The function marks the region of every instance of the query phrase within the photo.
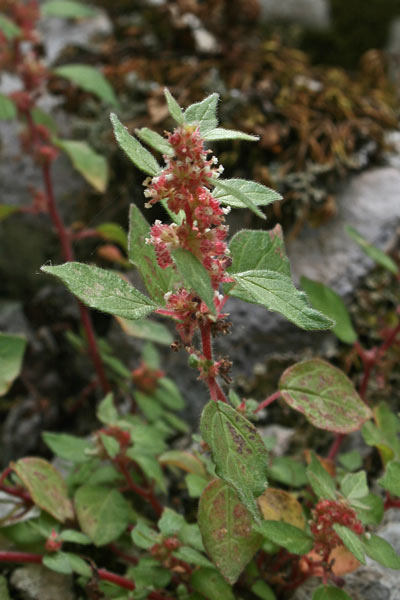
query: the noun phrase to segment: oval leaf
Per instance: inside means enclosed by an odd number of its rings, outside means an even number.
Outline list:
[[[223,180],[223,186],[217,186],[213,193],[214,197],[218,198],[221,203],[228,205],[234,208],[248,208],[249,201],[256,206],[265,206],[283,198],[278,192],[259,183],[242,179],[234,178],[235,179]],[[246,200],[243,201],[242,194],[246,195]],[[229,189],[225,188],[228,184]],[[262,218],[266,218],[264,214]],[[216,180],[220,183],[221,180]]]
[[[41,270],[61,279],[74,294],[87,305],[98,310],[131,319],[139,319],[151,313],[156,307],[154,303],[115,273],[102,269],[75,262],[70,262],[59,266],[43,266]]]
[[[400,556],[395,551],[391,544],[384,539],[374,534],[369,534],[364,536],[363,541],[365,551],[368,556],[377,562],[388,568],[399,570],[400,568]]]
[[[217,197],[218,190],[222,190],[225,194],[225,199],[228,195],[228,197],[232,197],[238,201],[245,207],[249,209],[262,219],[266,220],[266,217],[253,201],[250,195],[244,192],[241,188],[242,187],[235,184],[235,180],[229,180],[211,179],[210,182],[215,186],[217,193],[214,193],[214,196]],[[246,182],[254,185],[258,185],[253,182]],[[229,203],[225,201],[226,204],[230,204]]]
[[[51,16],[65,18],[75,18],[77,19],[94,17],[96,15],[96,11],[90,7],[74,0],[49,0],[42,5],[41,10],[42,15],[46,17]]]
[[[23,336],[11,334],[3,333],[0,332],[0,396],[4,395],[8,390],[13,382],[19,374],[22,367],[22,363],[26,345],[26,340]]]
[[[287,523],[271,520],[273,521],[263,521],[257,528],[264,537],[278,545],[283,547],[292,553],[299,554],[305,554],[311,550],[314,544],[313,540],[305,531]]]
[[[94,94],[107,103],[117,107],[119,103],[110,84],[99,70],[87,65],[75,64],[64,65],[53,70],[53,73],[68,80],[77,85],[86,91]]]
[[[279,385],[283,399],[293,408],[303,413],[308,420],[316,427],[338,433],[348,433],[360,429],[363,423],[372,417],[371,411],[362,401],[349,378],[339,369],[320,359],[313,359],[298,363],[289,368],[282,374]]]
[[[117,116],[113,112],[110,117],[117,143],[135,165],[139,169],[148,174],[154,176],[158,174],[161,170],[161,168],[152,154],[141,145],[140,142],[130,135],[126,127],[122,125]]]
[[[95,152],[86,142],[67,140],[56,140],[56,145],[67,154],[76,170],[99,192],[105,192],[108,182],[109,173],[107,161],[103,156]]]
[[[277,224],[271,231],[255,230],[242,230],[235,234],[230,242],[229,247],[233,264],[229,267],[228,272],[232,274],[252,270],[259,270],[266,269],[284,274],[290,277],[290,266],[289,261],[286,255],[281,226]]]
[[[71,501],[68,498],[67,486],[60,474],[49,462],[43,459],[34,457],[24,457],[11,466],[28,490],[33,501],[36,505],[53,516],[58,521],[64,522],[68,519],[73,519],[74,515]]]
[[[279,489],[275,489],[270,487],[264,491],[262,495],[258,498],[257,502],[262,514],[263,518],[267,520],[283,521],[301,529],[305,529],[306,521],[302,506],[294,496],[288,492]]]
[[[344,591],[336,587],[330,586],[321,586],[314,591],[312,598],[312,600],[352,600],[350,596]]]
[[[212,560],[226,580],[233,585],[245,567],[260,547],[262,540],[261,536],[252,530],[253,519],[250,513],[240,501],[234,490],[226,483],[219,479],[214,479],[204,490],[200,499],[198,517],[198,521],[205,549]]]
[[[261,437],[254,426],[243,416],[225,403],[210,401],[203,410],[200,427],[204,441],[210,446],[216,467],[216,473],[235,488],[241,500],[257,522],[261,520],[255,499],[263,493],[267,483],[267,451]]]
[[[81,529],[92,541],[97,546],[101,546],[109,543],[119,537],[124,531],[128,524],[131,510],[129,504],[117,490],[99,486],[86,485],[79,488],[76,493],[74,498],[77,516]]]

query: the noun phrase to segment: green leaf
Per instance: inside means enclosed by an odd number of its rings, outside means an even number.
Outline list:
[[[128,248],[128,239],[127,235],[125,231],[119,224],[111,222],[107,222],[95,227],[95,230],[103,236],[106,240],[118,243],[126,252]]]
[[[181,530],[179,531],[178,538],[184,545],[192,547],[202,552],[206,551],[205,550],[202,540],[200,530],[197,523],[191,524],[185,523]]]
[[[339,340],[347,344],[353,344],[357,339],[357,334],[354,329],[347,309],[343,301],[338,294],[328,286],[305,277],[301,277],[300,284],[305,291],[313,307],[329,317],[335,322],[332,332],[337,336]]]
[[[304,464],[290,457],[281,456],[283,457],[274,457],[272,463],[268,468],[268,476],[272,479],[286,485],[297,488],[298,487],[304,487],[308,481],[306,472],[306,468]]]
[[[338,457],[338,459],[341,464],[346,470],[353,471],[361,468],[363,461],[360,453],[357,449],[346,453],[341,453]]]
[[[15,105],[13,101],[7,96],[1,93],[0,94],[0,120],[10,120],[14,119],[17,115],[17,110]],[[1,25],[1,20],[0,23]]]
[[[307,469],[307,474],[309,482],[315,494],[320,498],[332,500],[336,500],[336,486],[333,479],[312,452],[310,464]]]
[[[79,544],[84,545],[91,545],[91,539],[83,533],[75,530],[68,529],[61,532],[59,536],[62,541],[66,542]]]
[[[346,226],[345,229],[349,236],[361,247],[365,254],[377,263],[391,272],[396,275],[398,272],[398,268],[396,264],[389,256],[366,240],[359,232],[350,226]]]
[[[194,290],[206,304],[212,313],[215,314],[214,295],[214,291],[212,287],[209,273],[197,258],[190,252],[182,248],[177,248],[172,253],[173,258],[178,270],[182,277],[185,287]]]
[[[223,204],[229,205],[234,208],[250,208],[249,203],[253,206],[265,206],[282,199],[282,196],[277,192],[257,182],[234,178],[228,180],[211,180],[217,186],[213,193],[214,197],[218,199]],[[265,219],[265,215],[260,211],[262,218]],[[221,186],[221,181],[223,185]],[[258,216],[260,216],[257,211]]]
[[[167,493],[167,489],[165,481],[162,470],[158,461],[154,456],[150,456],[146,454],[142,454],[138,452],[134,448],[129,450],[129,457],[135,461],[139,465],[143,472],[145,476],[150,483],[154,481],[158,485],[160,489],[163,493]]]
[[[152,154],[141,145],[140,142],[130,135],[127,129],[119,120],[116,114],[111,113],[110,117],[117,143],[135,165],[139,169],[152,176],[155,176],[160,173],[161,168]]]
[[[266,487],[267,481],[267,452],[261,437],[254,426],[243,416],[225,403],[210,401],[203,410],[200,428],[204,440],[210,447],[216,467],[217,475],[233,486],[237,492],[241,500],[256,521],[260,521],[259,511],[255,499],[262,494]]]
[[[4,576],[0,575],[0,599],[3,600],[11,600],[8,589],[7,580]]]
[[[67,140],[59,140],[54,140],[57,146],[67,154],[76,170],[98,191],[104,193],[107,187],[109,174],[107,161],[104,157],[94,151],[86,142]]]
[[[92,576],[92,570],[86,562],[80,557],[75,554],[59,551],[58,552],[43,556],[43,564],[48,568],[59,573],[68,575],[74,572],[88,578]]]
[[[356,512],[359,519],[366,525],[378,525],[381,523],[384,513],[384,504],[383,500],[380,496],[370,493],[362,499],[363,508],[355,507]]]
[[[312,548],[314,543],[312,538],[303,530],[283,521],[265,520],[256,528],[260,533],[269,540],[293,553],[302,555],[308,553]]]
[[[178,559],[197,566],[204,567],[209,567],[213,568],[213,564],[202,554],[198,551],[190,547],[186,546],[182,546],[174,552],[173,551],[173,556]]]
[[[203,492],[203,491],[209,482],[208,480],[202,476],[192,473],[190,473],[185,476],[185,481],[188,491],[189,496],[192,498],[199,498]]]
[[[158,387],[154,393],[154,397],[162,404],[169,409],[179,411],[184,409],[185,405],[184,401],[180,392],[178,388],[174,382],[170,378],[163,377],[158,380]]]
[[[8,205],[1,205],[0,203],[0,221],[1,221],[9,216],[14,213],[19,212],[19,207]]]
[[[21,36],[22,32],[20,28],[10,19],[3,14],[0,14],[0,30],[5,36],[8,41],[12,40],[13,38]]]
[[[132,321],[121,317],[116,317],[117,320],[126,334],[130,336],[168,346],[173,342],[173,337],[167,328],[162,324],[148,319]]]
[[[161,538],[160,534],[158,533],[143,522],[139,520],[139,522],[132,531],[131,535],[133,543],[139,548],[147,550],[156,544],[160,542]]]
[[[384,566],[393,569],[400,570],[400,556],[395,551],[393,547],[384,539],[376,535],[368,533],[363,538],[364,549],[367,555],[374,560]]]
[[[146,127],[139,129],[135,129],[136,135],[145,143],[157,151],[164,155],[173,156],[174,154],[174,150],[169,142],[162,136]]]
[[[231,274],[236,283],[229,291],[229,295],[237,297],[246,302],[259,304],[272,311],[279,312],[289,320],[305,330],[317,330],[329,328],[334,324],[329,318],[312,308],[309,304],[305,294],[297,290],[291,280],[287,275],[269,270],[251,270],[238,273]]]
[[[367,482],[366,473],[365,471],[361,471],[357,473],[348,473],[341,481],[340,487],[343,494],[349,501],[356,500],[363,498],[368,495],[369,492]]]
[[[63,459],[76,463],[81,463],[87,461],[88,457],[85,452],[89,447],[90,443],[86,440],[72,435],[59,433],[46,432],[42,433],[42,437],[47,446],[51,449],[53,453]]]
[[[33,502],[39,507],[50,514],[58,521],[63,522],[69,519],[73,519],[74,516],[71,502],[68,498],[67,486],[60,474],[49,462],[41,458],[31,457],[25,457],[12,464],[13,469],[28,490]]]
[[[197,592],[209,600],[235,600],[231,587],[222,577],[219,572],[214,569],[208,568],[201,568],[194,571],[191,577],[190,582],[191,586],[195,592]]]
[[[31,112],[32,112],[32,116],[34,123],[38,125],[42,125],[48,129],[51,134],[56,135],[57,133],[57,124],[53,118],[49,114],[37,107],[34,107]]]
[[[333,528],[349,551],[355,556],[360,563],[364,565],[366,564],[365,555],[365,549],[362,541],[358,535],[348,528],[342,525],[336,524],[333,525]]]
[[[217,116],[216,114],[219,96],[216,92],[203,100],[188,107],[184,113],[184,119],[187,124],[193,124],[198,125],[201,134],[203,135],[207,132],[216,128],[218,124]]]
[[[6,394],[13,382],[18,376],[21,370],[23,358],[26,346],[26,340],[23,336],[4,333],[0,332],[0,396]]]
[[[290,266],[289,261],[286,255],[281,226],[277,224],[271,231],[257,230],[242,230],[235,234],[230,242],[229,247],[232,260],[232,264],[227,271],[231,274],[254,270],[261,270],[266,269],[277,272],[290,277]]]
[[[164,88],[164,92],[170,114],[178,124],[182,124],[184,121],[184,116],[183,111],[177,102],[167,88]]]
[[[71,64],[69,65],[64,65],[53,70],[54,74],[64,78],[77,85],[83,89],[97,96],[103,101],[116,107],[118,107],[119,104],[112,87],[102,73],[97,69],[87,65],[77,64]]]
[[[293,409],[300,411],[316,427],[338,433],[348,433],[360,429],[363,423],[372,417],[371,410],[365,405],[356,391],[350,379],[340,370],[321,359],[311,359],[296,364],[286,370],[280,378],[279,387],[283,398]]]
[[[158,522],[158,527],[162,534],[166,537],[177,535],[182,528],[185,524],[185,520],[184,517],[175,511],[165,506],[162,515]]]
[[[259,136],[252,135],[239,131],[232,130],[221,128],[216,128],[206,132],[203,136],[205,141],[218,141],[223,140],[238,139],[248,141],[259,141]]]
[[[172,266],[162,269],[158,264],[154,248],[152,245],[146,243],[146,239],[150,237],[150,226],[140,211],[135,205],[131,204],[130,209],[129,243],[128,258],[137,268],[142,278],[151,297],[156,301],[164,305],[165,304],[164,295],[172,289],[172,283],[175,277],[174,271]]]
[[[396,496],[400,497],[400,462],[393,460],[387,464],[386,469],[384,476],[377,481],[382,487],[392,494]]]
[[[116,273],[81,263],[69,262],[59,266],[42,266],[42,271],[60,278],[75,295],[83,302],[89,306],[98,310],[130,319],[138,319],[144,317],[154,311],[156,305],[123,279]]]
[[[212,183],[217,191],[214,195],[218,199],[218,191],[221,190],[225,195],[225,202],[221,198],[221,202],[232,206],[232,202],[227,202],[226,199],[232,197],[238,201],[245,207],[249,209],[262,219],[266,220],[266,217],[253,201],[250,194],[246,193],[242,190],[242,185],[237,185],[236,181],[242,182],[242,180],[233,180],[210,179],[210,183]],[[245,182],[253,185],[260,185],[253,182]]]
[[[216,479],[209,483],[203,492],[199,503],[198,522],[204,545],[209,556],[227,581],[232,585],[236,582],[239,576],[247,564],[253,557],[263,542],[261,536],[252,530],[253,519],[250,513],[240,501],[236,493],[228,484],[221,480]]]
[[[168,570],[160,566],[160,562],[152,557],[146,556],[141,558],[136,566],[130,568],[128,573],[135,583],[135,600],[144,600],[147,598],[150,591],[156,588],[163,589],[169,585],[171,578],[171,572]]]
[[[118,440],[113,437],[103,433],[101,433],[100,436],[101,441],[108,456],[112,459],[116,457],[119,453],[121,448]]]
[[[99,421],[107,425],[114,425],[118,421],[119,415],[114,403],[113,394],[109,392],[105,397],[100,403],[97,408],[96,414]]]
[[[77,517],[80,526],[82,530],[92,541],[97,546],[102,546],[107,544],[118,538],[124,531],[129,522],[130,514],[130,506],[118,490],[100,486],[84,485],[77,490],[74,498]]]
[[[270,586],[262,580],[257,580],[251,587],[251,592],[255,595],[262,600],[276,600],[276,596]]]
[[[46,17],[51,16],[63,18],[75,18],[77,19],[94,17],[98,12],[94,9],[77,1],[71,0],[49,0],[42,5],[41,10],[42,16]]]
[[[339,588],[331,586],[321,586],[315,590],[312,597],[312,600],[352,600],[350,596],[343,590]]]

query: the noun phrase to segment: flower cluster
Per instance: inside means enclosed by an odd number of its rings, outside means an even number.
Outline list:
[[[345,526],[360,536],[364,531],[363,525],[357,517],[356,512],[344,502],[329,500],[320,500],[313,510],[313,517],[310,528],[315,540],[314,551],[318,553],[325,561],[334,548],[343,544],[343,542],[332,527],[337,524]]]
[[[170,211],[176,214],[184,214],[181,224],[173,223],[169,225],[156,221],[151,228],[150,236],[147,242],[154,246],[158,263],[162,269],[173,265],[172,255],[173,249],[182,248],[192,253],[202,264],[209,274],[212,286],[215,291],[215,307],[220,308],[221,299],[218,293],[219,286],[226,278],[225,272],[230,263],[226,240],[228,228],[225,224],[225,215],[229,212],[229,208],[223,208],[212,193],[213,181],[219,176],[223,169],[217,166],[218,160],[204,146],[204,140],[198,128],[192,125],[183,125],[166,135],[172,151],[164,156],[166,166],[161,174],[145,181],[147,202],[146,208],[159,201],[166,200]],[[185,345],[190,343],[195,330],[208,319],[213,322],[217,319],[210,314],[209,309],[201,299],[184,288],[180,288],[166,297],[166,311],[179,321],[177,328]],[[220,320],[224,315],[218,315]]]

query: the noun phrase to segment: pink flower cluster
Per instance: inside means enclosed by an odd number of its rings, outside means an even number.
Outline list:
[[[363,525],[359,520],[354,510],[343,502],[331,500],[320,500],[313,510],[313,519],[310,525],[310,528],[315,540],[314,550],[325,559],[329,556],[331,550],[338,546],[344,544],[333,528],[333,524],[339,524],[348,528],[358,535],[361,535],[364,531]]]
[[[151,228],[150,237],[147,241],[154,246],[159,266],[163,268],[173,265],[171,253],[175,248],[182,248],[191,252],[203,265],[209,274],[213,289],[217,292],[215,301],[217,309],[220,301],[217,291],[220,285],[224,281],[226,268],[230,263],[226,240],[228,228],[225,224],[225,214],[229,213],[229,208],[223,208],[211,192],[212,180],[217,178],[223,169],[217,166],[218,161],[214,156],[210,156],[211,151],[204,148],[204,140],[197,127],[190,125],[183,125],[168,134],[168,140],[174,152],[172,156],[164,155],[166,165],[162,173],[156,177],[145,179],[147,207],[166,199],[169,209],[176,214],[183,210],[184,217],[180,225],[173,223],[169,225],[156,221]],[[182,323],[177,327],[185,343],[191,338],[200,321],[209,316],[209,308],[193,294],[182,288],[167,298],[167,309]]]

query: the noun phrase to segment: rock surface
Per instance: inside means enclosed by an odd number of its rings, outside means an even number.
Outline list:
[[[13,587],[20,592],[22,600],[74,600],[75,598],[72,587],[72,576],[62,575],[43,567],[39,565],[28,565],[16,569],[13,573],[10,580]]]
[[[329,13],[329,0],[286,0],[283,2],[276,2],[276,0],[260,0],[262,15],[262,19],[267,22],[278,20],[284,20],[315,28],[322,29],[328,28],[330,24]]]

